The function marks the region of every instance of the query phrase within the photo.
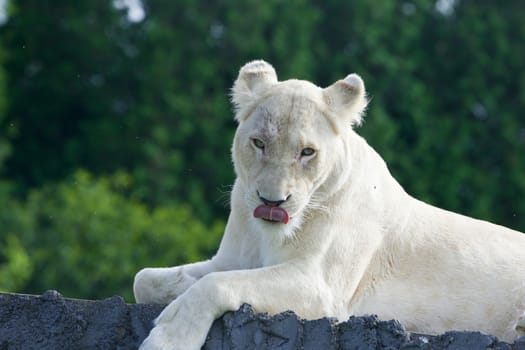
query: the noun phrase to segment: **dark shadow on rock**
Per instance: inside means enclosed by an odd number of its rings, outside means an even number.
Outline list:
[[[327,318],[310,321],[300,319],[292,312],[284,312],[277,315],[256,314],[249,305],[243,305],[238,311],[226,313],[223,317],[215,321],[209,333],[204,350],[248,349],[289,350],[301,349],[308,350],[392,349],[476,349],[525,350],[525,336],[511,344],[500,342],[496,337],[475,332],[450,332],[437,336],[407,333],[397,321],[379,321],[376,316],[352,317],[346,322],[337,324],[335,320]],[[57,291],[49,291],[40,296],[0,293],[0,350],[41,350],[136,349],[152,328],[153,320],[163,310],[163,305],[127,304],[119,296],[98,301],[80,300],[64,298]]]

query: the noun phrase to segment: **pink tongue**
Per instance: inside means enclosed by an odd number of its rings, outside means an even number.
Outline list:
[[[260,218],[276,222],[281,222],[287,224],[289,220],[289,216],[286,210],[279,207],[272,207],[264,205],[260,205],[254,210],[253,214],[255,218]]]

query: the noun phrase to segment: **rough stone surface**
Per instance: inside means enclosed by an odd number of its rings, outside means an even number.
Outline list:
[[[205,350],[232,349],[290,350],[299,349],[309,350],[392,349],[472,349],[525,350],[525,336],[511,344],[501,342],[496,337],[475,332],[449,332],[436,336],[407,333],[397,321],[379,321],[376,316],[352,317],[346,322],[337,324],[335,320],[327,318],[310,321],[300,319],[292,312],[284,312],[277,315],[255,314],[250,305],[243,305],[238,311],[227,313],[213,324],[204,347]],[[152,328],[152,321],[162,311],[163,305],[126,304],[120,296],[98,301],[80,300],[64,298],[57,291],[49,291],[40,296],[0,293],[0,350],[93,349],[136,349]]]

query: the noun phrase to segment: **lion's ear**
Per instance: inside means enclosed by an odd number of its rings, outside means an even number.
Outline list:
[[[241,110],[246,107],[257,98],[270,86],[277,83],[277,75],[272,65],[262,60],[255,60],[246,64],[240,69],[238,77],[235,82],[232,89],[232,101],[238,118],[242,115]]]
[[[360,125],[362,122],[364,112],[368,102],[366,95],[364,83],[361,77],[356,74],[350,74],[344,79],[336,82],[323,90],[323,96],[326,103],[331,110],[337,115],[346,119],[350,119],[351,125]]]

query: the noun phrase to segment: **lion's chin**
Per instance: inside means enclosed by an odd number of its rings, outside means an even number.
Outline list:
[[[296,234],[300,229],[301,222],[300,217],[290,216],[290,220],[287,224],[277,221],[269,220],[262,218],[256,218],[252,215],[252,220],[255,226],[262,236],[269,236],[273,239],[276,239],[282,243],[289,240],[294,238]]]

